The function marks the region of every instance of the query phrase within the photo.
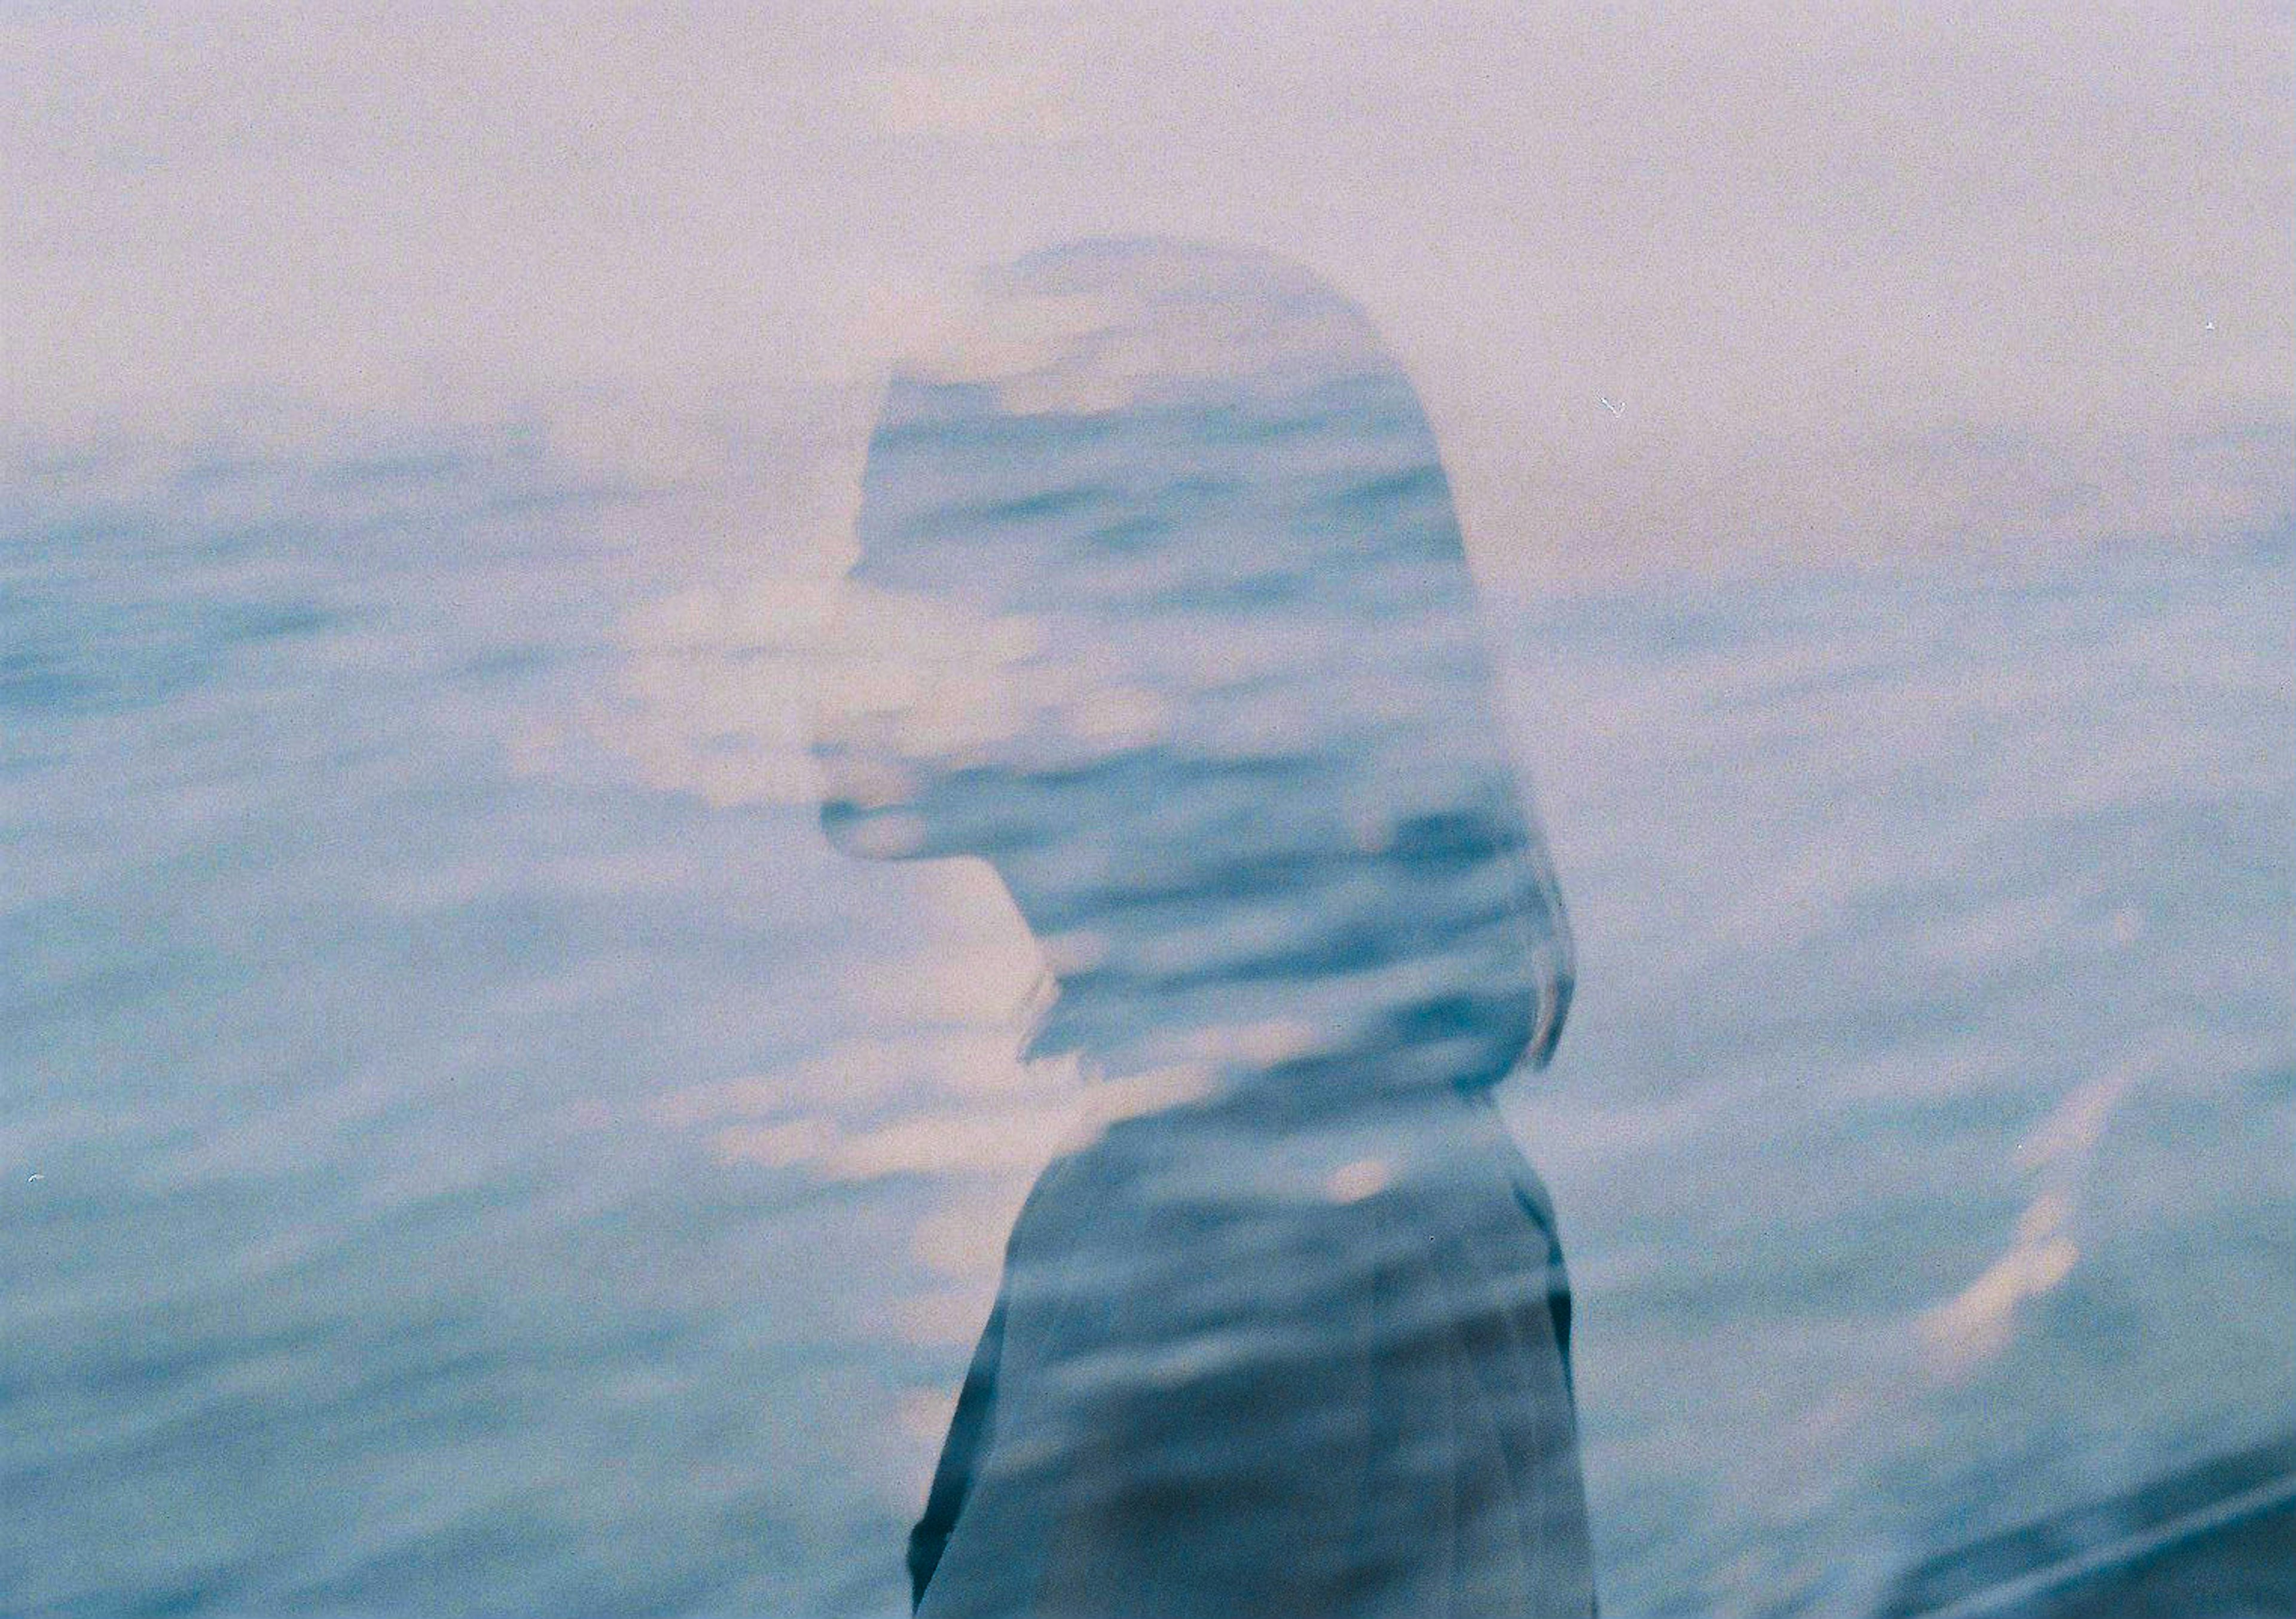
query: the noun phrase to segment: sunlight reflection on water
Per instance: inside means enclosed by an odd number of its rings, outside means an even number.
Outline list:
[[[165,485],[12,512],[0,805],[8,852],[0,1410],[0,1576],[27,1606],[893,1612],[900,1543],[1019,1194],[1082,1106],[1071,1075],[1016,1059],[1037,963],[1014,922],[954,874],[859,870],[828,854],[783,767],[803,694],[759,704],[785,629],[777,586],[638,571],[582,542],[596,491],[562,491],[513,450],[480,445],[462,462],[383,478],[355,521],[339,484],[275,471],[197,496]],[[1742,1613],[1842,1593],[1904,1557],[2259,1431],[2288,1409],[2290,1042],[2291,563],[2285,548],[2199,556],[2143,549],[1980,575],[1962,568],[1671,585],[1513,606],[1496,615],[1582,943],[1583,993],[1556,1067],[1508,1102],[1560,1204],[1578,1293],[1578,1382],[1606,1607]]]

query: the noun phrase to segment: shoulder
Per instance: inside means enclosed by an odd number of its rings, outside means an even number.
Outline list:
[[[1007,1247],[1008,1266],[1016,1255],[1041,1255],[1047,1247],[1073,1239],[1095,1223],[1097,1215],[1124,1200],[1127,1188],[1137,1180],[1140,1169],[1133,1156],[1103,1139],[1057,1155],[1038,1175],[1016,1217]]]

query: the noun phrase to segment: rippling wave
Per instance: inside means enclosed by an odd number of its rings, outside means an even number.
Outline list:
[[[6,838],[0,1074],[0,1585],[21,1611],[898,1612],[900,1557],[1022,1193],[1054,1153],[1173,1098],[1085,1085],[1070,1058],[1021,1059],[1051,959],[976,867],[860,866],[822,844],[800,761],[808,697],[791,649],[834,612],[827,581],[758,579],[740,553],[636,563],[607,536],[647,495],[572,481],[512,435],[345,451],[339,462],[199,459],[49,478],[10,495],[0,624],[0,835]],[[2040,564],[1657,582],[1490,609],[1574,916],[1580,986],[1554,1067],[1502,1105],[1551,1186],[1572,1257],[1574,1359],[1598,1577],[1611,1612],[1844,1607],[1919,1552],[2264,1431],[2288,1408],[2290,1039],[2291,553],[2275,544],[2207,554],[2136,547]],[[1378,1183],[1373,1152],[1318,1166],[1341,1193]]]

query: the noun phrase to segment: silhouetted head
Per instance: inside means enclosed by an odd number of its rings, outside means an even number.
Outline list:
[[[1260,253],[1164,241],[1061,247],[989,274],[947,341],[897,371],[866,458],[855,567],[817,728],[825,830],[845,851],[881,858],[977,855],[992,863],[1044,946],[1060,992],[1033,1045],[1129,1069],[1193,1064],[1230,1085],[1275,1078],[1334,1088],[1488,1083],[1552,1052],[1570,999],[1571,944],[1545,849],[1512,772],[1450,492],[1417,395],[1358,310],[1308,274]]]

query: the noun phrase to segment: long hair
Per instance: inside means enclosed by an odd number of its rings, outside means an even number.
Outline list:
[[[1001,873],[1051,961],[1060,990],[1034,1045],[1136,1065],[1197,1061],[1232,1077],[1278,1075],[1329,1085],[1488,1084],[1553,1052],[1570,997],[1571,938],[1546,848],[1513,768],[1447,479],[1418,396],[1358,308],[1303,270],[1255,251],[1165,240],[1065,245],[988,273],[945,339],[895,372],[867,454],[846,635],[852,657],[820,720],[825,826],[856,853],[983,855]]]

